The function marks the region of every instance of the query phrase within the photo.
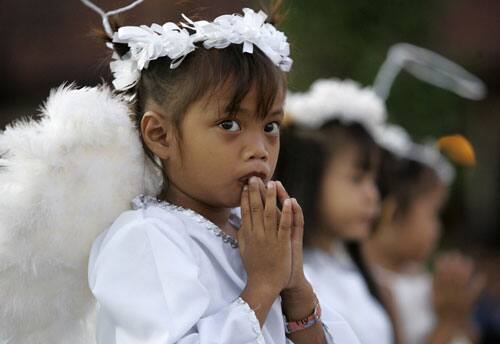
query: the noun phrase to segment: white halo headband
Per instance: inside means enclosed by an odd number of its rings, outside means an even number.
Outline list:
[[[114,77],[113,84],[117,90],[124,91],[134,87],[139,80],[141,70],[147,68],[150,61],[166,56],[172,60],[170,66],[173,70],[180,65],[186,56],[197,48],[196,43],[202,43],[205,49],[223,49],[232,44],[243,44],[243,53],[253,53],[254,46],[258,47],[270,60],[284,72],[288,72],[291,68],[293,61],[290,57],[290,48],[285,35],[271,24],[265,22],[267,15],[261,11],[257,13],[248,8],[243,8],[243,15],[236,14],[219,16],[213,22],[203,21],[193,21],[183,15],[185,21],[178,25],[169,21],[163,25],[153,24],[149,26],[127,26],[119,28],[117,32],[113,32],[109,23],[109,16],[123,12],[134,7],[144,0],[138,0],[125,7],[108,12],[104,11],[88,0],[80,0],[86,5],[101,15],[106,32],[114,43],[128,44],[130,51],[120,58],[115,52],[110,67]]]
[[[309,89],[305,92],[296,93],[289,91],[285,102],[285,111],[291,120],[302,125],[313,128],[319,128],[328,121],[336,119],[346,124],[355,123],[361,123],[372,135],[377,127],[386,121],[386,109],[384,101],[377,96],[370,87],[364,87],[352,80],[347,79],[343,80],[332,78],[330,79],[319,79],[313,82]]]
[[[379,70],[374,83],[374,90],[384,100],[388,98],[394,80],[402,69],[407,71],[418,79],[444,89],[449,90],[467,99],[478,100],[484,98],[486,94],[486,87],[483,82],[460,66],[438,54],[426,49],[406,43],[399,43],[394,45],[390,48],[385,61]]]

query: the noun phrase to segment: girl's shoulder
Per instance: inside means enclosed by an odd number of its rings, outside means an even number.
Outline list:
[[[165,245],[173,245],[177,247],[178,251],[197,261],[199,257],[199,246],[205,246],[211,251],[219,251],[221,239],[227,246],[237,247],[237,241],[230,236],[225,234],[219,227],[195,212],[157,199],[153,197],[141,195],[132,200],[132,209],[121,213],[108,229],[97,238],[92,247],[91,256],[96,256],[108,247],[113,247],[109,243],[118,241],[137,246],[142,242],[144,246],[157,245],[161,242]],[[232,216],[237,223],[239,218],[236,210]]]
[[[187,255],[192,256],[192,251],[186,218],[180,214],[160,206],[159,202],[153,202],[153,198],[148,196],[138,196],[130,202],[132,206],[130,210],[125,211],[118,216],[108,229],[99,235],[92,245],[91,254],[91,262],[99,256],[103,251],[107,251],[119,243],[120,246],[142,246],[146,247],[159,242],[166,242],[176,246],[179,250]]]

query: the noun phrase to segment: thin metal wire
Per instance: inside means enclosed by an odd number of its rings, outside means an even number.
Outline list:
[[[109,17],[129,10],[135,7],[145,0],[137,0],[127,6],[106,12],[102,9],[89,0],[81,0],[83,4],[90,8],[94,11],[98,13],[102,18],[103,26],[108,37],[112,38],[114,33],[112,29],[109,21]]]

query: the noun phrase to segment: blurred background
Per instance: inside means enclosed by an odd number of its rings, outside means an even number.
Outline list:
[[[316,79],[322,77],[350,78],[370,86],[391,45],[398,42],[408,42],[433,50],[456,62],[482,79],[488,87],[487,99],[479,101],[465,100],[451,93],[423,83],[404,72],[397,78],[387,103],[392,121],[403,126],[418,140],[456,133],[464,134],[476,149],[477,165],[473,168],[460,168],[444,216],[445,230],[442,245],[448,248],[459,248],[475,256],[483,271],[488,274],[490,291],[500,304],[500,230],[500,50],[500,0],[361,0],[355,1],[313,0],[285,1],[286,16],[282,26],[292,44],[293,70],[290,77],[290,89],[305,90]],[[92,33],[92,29],[101,27],[100,18],[77,0],[22,0],[12,1],[2,0],[0,4],[0,31],[2,39],[0,54],[0,130],[16,118],[35,114],[51,89],[65,82],[74,82],[79,85],[92,86],[110,78],[108,66],[110,52]],[[146,0],[143,4],[122,17],[123,24],[146,24],[180,20],[180,11],[190,16],[200,15],[211,18],[224,13],[239,11],[243,6],[259,7],[255,2],[235,0],[187,1]],[[112,9],[129,3],[122,0],[94,0],[103,8]]]

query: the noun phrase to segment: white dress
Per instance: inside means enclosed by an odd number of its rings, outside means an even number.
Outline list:
[[[252,309],[239,297],[246,284],[246,274],[235,242],[212,223],[194,212],[165,203],[160,203],[148,197],[134,199],[135,210],[125,212],[94,242],[89,263],[89,279],[90,287],[98,303],[97,342],[105,344],[201,343],[220,344],[258,343],[279,344],[291,343],[285,335],[280,299],[275,300],[262,329]],[[336,313],[324,308],[323,321],[328,343],[359,343],[347,323]],[[233,211],[232,222],[239,221],[239,217]]]
[[[391,322],[386,312],[378,302],[371,295],[359,271],[342,244],[338,244],[331,255],[318,249],[307,249],[304,253],[304,269],[307,277],[315,290],[321,304],[333,309],[341,315],[349,324],[362,344],[394,344],[394,337]]]
[[[400,322],[403,338],[405,344],[425,344],[437,321],[432,304],[432,275],[424,271],[417,271],[409,273],[398,273],[387,270],[377,266],[375,271],[380,282],[384,284],[391,292],[393,297]],[[469,344],[472,342],[463,335],[457,334],[450,344]]]

